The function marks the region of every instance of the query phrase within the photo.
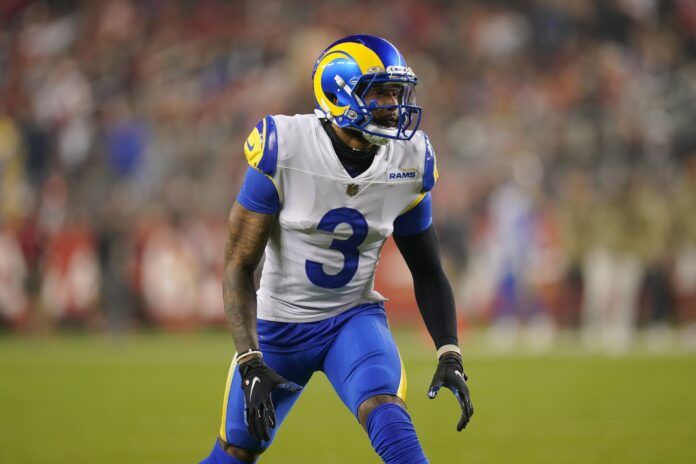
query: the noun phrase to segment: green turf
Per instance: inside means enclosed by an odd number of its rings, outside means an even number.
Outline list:
[[[570,349],[552,355],[495,357],[473,346],[466,359],[476,412],[470,428],[460,434],[454,431],[459,409],[449,391],[430,402],[424,394],[434,366],[432,354],[419,339],[405,332],[397,336],[409,376],[409,408],[426,451],[432,463],[696,463],[696,356],[634,354],[619,358],[582,355]],[[200,335],[140,335],[117,341],[102,337],[67,336],[29,339],[5,335],[0,338],[0,463],[85,463],[154,464],[197,463],[209,450],[219,426],[221,397],[232,345],[226,334]],[[322,374],[317,374],[285,423],[274,445],[260,462],[273,463],[378,463],[361,428],[337,399]]]

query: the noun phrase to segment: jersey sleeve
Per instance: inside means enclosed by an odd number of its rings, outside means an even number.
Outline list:
[[[405,236],[418,234],[424,231],[432,225],[432,200],[430,191],[433,189],[438,177],[435,154],[429,139],[425,133],[421,132],[423,137],[422,144],[418,144],[417,155],[423,157],[422,172],[420,189],[420,193],[416,199],[394,220],[393,227],[393,234],[396,236]]]
[[[278,155],[278,140],[276,124],[272,116],[265,116],[254,128],[244,143],[244,151],[248,164],[253,168],[272,177],[275,175],[276,171]]]
[[[414,235],[424,231],[432,225],[432,202],[430,192],[426,192],[420,196],[413,206],[408,209],[394,220],[393,229],[394,236],[403,236]]]
[[[423,193],[431,191],[437,181],[438,173],[435,153],[428,137],[425,133],[423,133],[425,144],[425,149],[424,158],[425,156],[423,171],[421,192]]]
[[[244,153],[249,166],[246,173],[243,185],[236,200],[246,208],[252,211],[267,214],[273,214],[279,212],[281,208],[280,197],[277,186],[273,179],[276,172],[278,153],[278,141],[276,124],[272,116],[266,116],[256,125],[247,138],[244,144]]]
[[[280,212],[281,206],[278,192],[270,176],[249,166],[246,173],[243,185],[236,200],[247,209],[256,212],[266,214],[274,214]]]

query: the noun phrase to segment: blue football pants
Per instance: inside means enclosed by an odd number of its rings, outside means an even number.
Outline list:
[[[337,316],[317,322],[303,323],[284,323],[258,320],[259,342],[265,364],[287,379],[305,387],[316,370],[324,372],[339,397],[357,418],[359,406],[368,398],[381,394],[396,395],[405,401],[406,389],[406,378],[396,345],[390,332],[383,306],[379,304],[368,304],[355,307]],[[234,363],[230,367],[224,396],[220,437],[226,442],[238,447],[252,451],[261,451],[269,446],[290,410],[302,392],[273,391],[272,398],[276,413],[276,428],[271,430],[271,440],[262,442],[258,441],[248,433],[244,419],[244,399],[239,371]],[[317,418],[317,426],[321,425],[321,418]]]

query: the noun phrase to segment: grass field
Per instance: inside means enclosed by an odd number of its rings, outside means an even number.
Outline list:
[[[408,373],[409,409],[431,463],[696,463],[696,356],[678,353],[657,355],[635,353],[618,358],[584,355],[571,346],[546,355],[493,356],[473,343],[467,351],[466,361],[476,412],[469,429],[459,434],[455,430],[459,410],[452,395],[444,391],[432,402],[424,395],[435,365],[431,351],[411,332],[399,332],[397,337]],[[5,335],[0,337],[0,463],[130,463],[157,464],[196,463],[208,453],[219,425],[221,399],[229,358],[234,350],[229,336],[223,333],[196,335],[136,335],[119,341],[97,336],[58,336],[28,339]],[[338,400],[322,374],[316,375],[288,418],[274,444],[260,463],[378,463],[361,428]]]

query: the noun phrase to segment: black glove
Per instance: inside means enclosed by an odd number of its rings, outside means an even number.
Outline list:
[[[274,406],[271,400],[271,392],[276,388],[294,392],[302,390],[301,386],[285,379],[270,368],[259,357],[240,364],[239,369],[242,379],[241,386],[244,392],[245,400],[245,420],[249,433],[259,441],[270,441],[270,429],[275,428],[276,422]]]
[[[465,428],[474,412],[470,397],[470,393],[466,383],[467,377],[463,371],[462,359],[460,355],[454,352],[449,352],[444,354],[440,357],[437,369],[433,377],[428,393],[429,399],[434,399],[442,386],[449,388],[453,393],[459,402],[462,412],[461,418],[457,425],[457,432]]]

